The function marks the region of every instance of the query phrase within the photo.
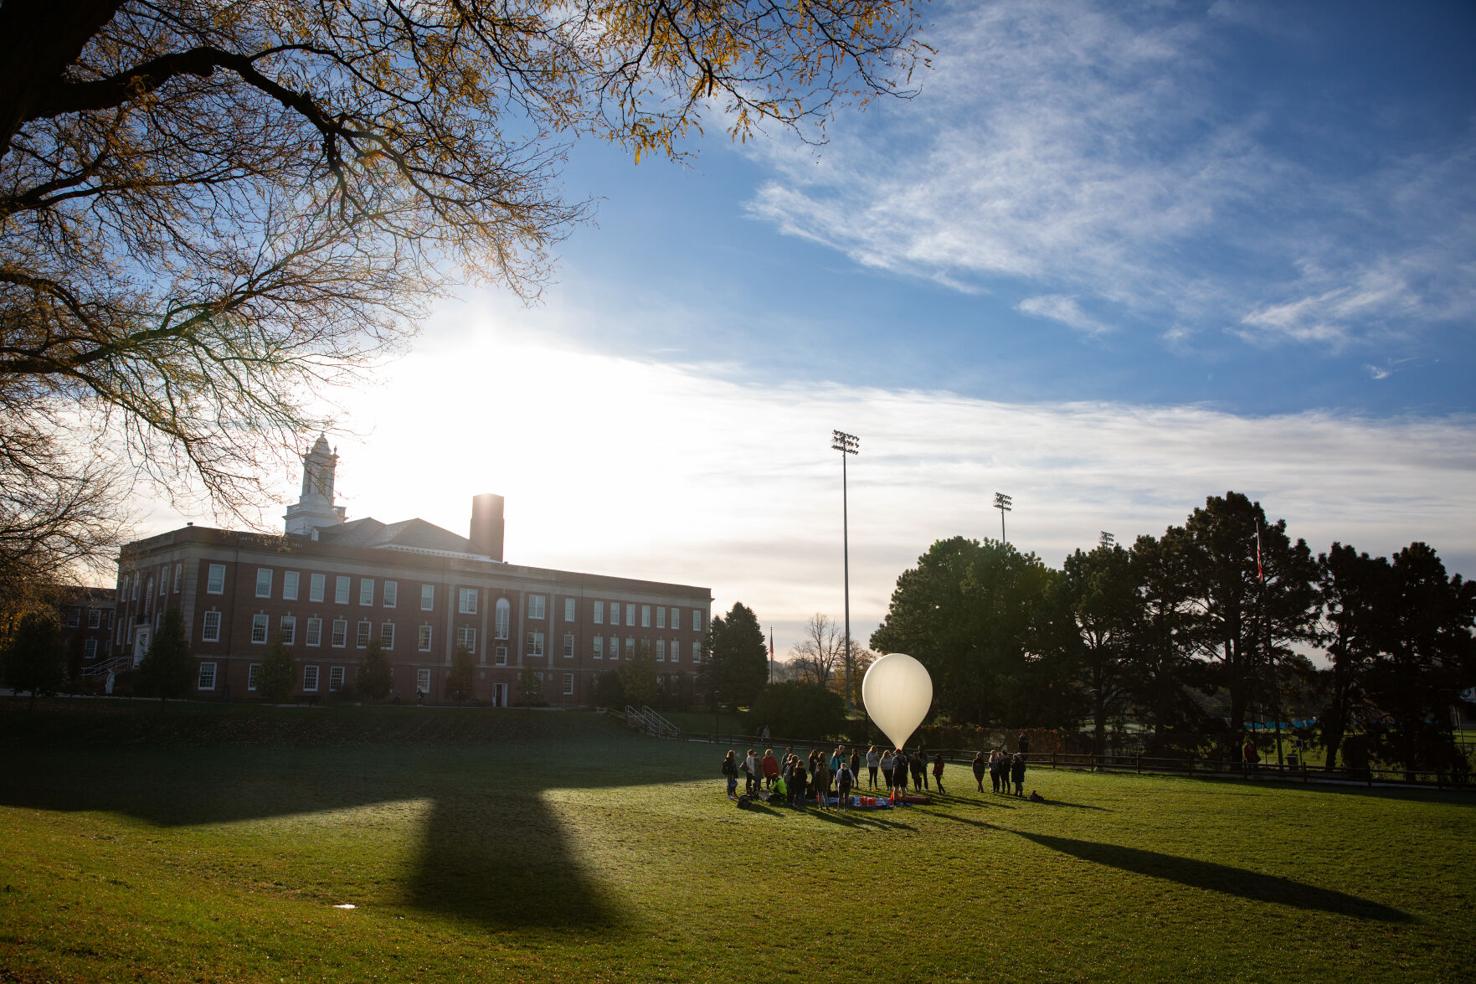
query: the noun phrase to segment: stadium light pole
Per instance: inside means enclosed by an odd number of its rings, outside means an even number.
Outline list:
[[[994,498],[994,508],[1000,509],[1001,515],[1001,539],[1003,543],[1008,543],[1005,528],[1005,513],[1012,510],[1012,496],[996,491]]]
[[[1116,546],[1115,539],[1115,535],[1107,531],[1100,531],[1099,540],[1099,545],[1104,548],[1111,549]]]
[[[848,528],[847,460],[849,456],[859,454],[859,437],[839,430],[832,430],[832,449],[842,452],[843,478],[843,573],[844,607],[844,650],[845,701],[848,708],[852,707],[852,688],[851,673],[852,653],[850,637],[849,616]]]

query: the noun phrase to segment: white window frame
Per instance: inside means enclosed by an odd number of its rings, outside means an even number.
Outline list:
[[[282,597],[286,601],[297,601],[299,597],[300,585],[300,572],[293,570],[284,571]]]
[[[651,628],[651,606],[644,603],[641,607],[641,628]]]
[[[656,642],[656,662],[666,663],[666,643],[664,639],[658,639]]]
[[[700,664],[702,660],[702,651],[700,642],[694,639],[691,643],[691,662],[695,665]]]
[[[84,658],[87,660],[95,660],[97,655],[98,641],[96,638],[87,638],[84,643]]]
[[[565,632],[563,639],[563,655],[565,659],[570,659],[574,658],[575,635],[571,632]]]
[[[393,609],[397,607],[398,588],[398,580],[387,579],[383,582],[382,593],[382,607],[389,609]]]
[[[571,672],[566,672],[562,674],[563,689],[562,692],[564,696],[572,696],[574,693],[574,674]]]
[[[417,643],[417,650],[420,652],[429,652],[432,650],[433,636],[433,627],[431,623],[427,622],[420,624],[418,628]]]
[[[284,646],[295,646],[296,634],[296,616],[290,613],[281,615],[279,622],[279,632],[281,641]]]
[[[574,622],[576,617],[576,600],[571,597],[564,598],[564,616],[563,621],[568,622]]]
[[[456,644],[457,648],[461,648],[474,655],[476,651],[476,627],[467,625],[457,625]]]
[[[656,629],[666,629],[666,607],[659,605],[655,607]]]
[[[250,692],[255,692],[258,688],[258,677],[262,664],[258,663],[252,663],[248,666],[247,689]]]
[[[510,602],[505,598],[499,598],[495,604],[494,633],[494,639],[505,640],[509,638],[510,624]]]
[[[226,568],[225,564],[211,563],[207,565],[207,573],[206,594],[219,595],[224,594],[224,587]],[[137,586],[136,579],[134,583],[135,593]]]
[[[593,624],[599,625],[603,624],[604,618],[604,602],[600,600],[593,601],[593,616],[592,618]]]
[[[321,617],[315,616],[311,616],[307,619],[305,635],[305,642],[308,647],[319,647],[321,644],[322,630],[322,621]]]
[[[159,579],[159,590],[158,595],[160,598],[167,596],[169,583],[169,566],[165,564],[160,566]]]
[[[594,636],[592,642],[592,659],[597,660],[603,660],[604,654],[604,636]]]
[[[534,630],[529,632],[528,637],[528,647],[527,654],[531,657],[544,657],[544,633],[541,631]]]
[[[306,664],[304,668],[302,689],[304,693],[314,693],[318,692],[320,679],[319,664]]]
[[[210,609],[203,613],[201,638],[202,642],[219,642],[222,614],[218,609]]]
[[[416,672],[416,688],[418,692],[426,696],[430,696],[431,678],[431,670],[428,668],[418,668]]]
[[[384,621],[380,627],[380,642],[381,648],[387,652],[393,651],[395,643],[395,634],[396,624],[392,621]]]
[[[359,589],[358,604],[362,607],[372,607],[374,603],[375,583],[375,579],[361,577],[359,583]]]
[[[372,638],[372,623],[367,619],[361,619],[356,623],[355,632],[355,648],[360,650],[367,649],[369,643]]]
[[[174,566],[173,575],[173,584],[172,591],[176,594],[180,593],[182,585],[182,576],[183,570],[182,563],[176,562]]]
[[[636,627],[636,603],[626,603],[625,608],[625,623],[627,627]]]
[[[334,604],[347,605],[349,602],[352,578],[346,575],[335,575],[335,587]]]
[[[330,644],[332,648],[346,648],[347,642],[348,623],[346,618],[335,618],[331,624],[330,631]]]
[[[670,608],[670,628],[673,630],[681,630],[681,609],[674,606]]]
[[[253,614],[250,638],[251,645],[266,645],[269,638],[269,615],[263,612]]]
[[[101,627],[101,610],[93,607],[88,607],[87,623],[89,629],[97,629]]]
[[[326,575],[319,573],[310,573],[309,580],[309,601],[315,603],[320,603],[324,602],[326,587]]]
[[[197,673],[197,690],[204,691],[215,691],[217,672],[217,665],[215,661],[202,661],[199,665]],[[207,667],[208,669],[208,686],[207,683]]]
[[[421,611],[434,611],[434,602],[435,586],[432,584],[421,584],[421,598],[420,607]]]
[[[273,569],[268,567],[258,567],[256,571],[255,598],[272,598]]]
[[[329,681],[329,692],[334,693],[342,690],[346,679],[345,667],[341,665],[330,666]]]
[[[528,618],[531,620],[537,620],[541,621],[545,619],[545,596],[542,594],[530,594],[528,597]]]
[[[620,621],[621,603],[618,601],[612,601],[610,604],[610,618],[609,625],[619,627]]]
[[[497,666],[506,666],[508,662],[508,648],[506,644],[500,644],[495,647],[494,658],[494,664]]]
[[[691,627],[693,631],[702,631],[704,623],[703,613],[701,609],[691,609],[692,615],[692,623]]]
[[[458,587],[458,614],[477,615],[478,603],[478,589],[471,587]]]
[[[636,649],[636,640],[632,637],[625,637],[624,658],[628,660],[634,658]]]

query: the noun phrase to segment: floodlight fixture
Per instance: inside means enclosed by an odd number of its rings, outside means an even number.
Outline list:
[[[994,497],[994,508],[1000,509],[1001,515],[1001,542],[1008,543],[1005,529],[1005,513],[1012,510],[1012,496],[996,491]]]
[[[851,646],[849,619],[849,570],[848,547],[848,494],[847,457],[859,454],[859,437],[837,429],[832,429],[832,449],[842,452],[843,480],[843,577],[845,645],[844,668],[846,706],[850,708],[852,691],[851,668],[853,657]]]

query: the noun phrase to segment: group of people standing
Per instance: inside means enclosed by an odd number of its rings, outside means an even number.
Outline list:
[[[1022,797],[1029,750],[1029,737],[1022,732],[1017,738],[1017,751],[1012,754],[1002,747],[992,749],[986,761],[983,751],[976,753],[972,766],[979,792],[983,792],[983,776],[987,770],[990,777],[993,793],[1012,794],[1011,787],[1013,783],[1013,795]]]
[[[837,745],[828,756],[814,749],[803,759],[791,749],[786,749],[781,759],[770,747],[759,757],[751,747],[742,759],[738,759],[734,750],[728,750],[722,766],[730,798],[737,798],[737,784],[740,773],[745,783],[744,795],[751,797],[765,790],[772,801],[776,793],[782,801],[798,806],[812,798],[821,802],[831,795],[838,796],[841,807],[847,805],[853,789],[859,789],[863,757],[859,749]],[[877,791],[879,771],[889,796],[906,793],[909,774],[916,792],[931,790],[928,778],[928,760],[920,750],[910,755],[901,749],[880,750],[870,745],[864,757],[869,789]],[[944,757],[938,753],[931,764],[933,783],[940,794],[947,794],[943,787]]]

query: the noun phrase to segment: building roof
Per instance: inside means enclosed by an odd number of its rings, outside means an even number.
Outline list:
[[[354,547],[393,547],[466,553],[472,552],[469,540],[419,518],[389,524],[367,517],[334,526],[319,528],[318,537],[321,542]]]

